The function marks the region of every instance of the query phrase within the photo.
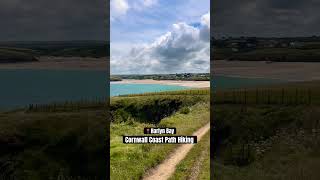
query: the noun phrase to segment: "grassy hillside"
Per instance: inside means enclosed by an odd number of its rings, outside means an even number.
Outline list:
[[[212,38],[211,42],[213,46],[212,50],[213,56],[215,60],[232,60],[255,61],[271,61],[294,62],[320,62],[320,41],[319,37],[287,37],[279,38],[253,37],[227,37],[229,38],[216,39]]]
[[[211,142],[214,148],[214,178],[226,180],[275,179],[320,179],[320,173],[314,169],[320,164],[320,140],[319,136],[320,128],[320,122],[318,118],[320,116],[319,95],[318,91],[319,85],[315,82],[291,84],[265,89],[262,88],[258,91],[254,89],[242,90],[241,95],[239,90],[224,92],[217,92],[213,111],[214,117],[214,138],[216,140]],[[308,91],[297,91],[297,89],[302,89]]]
[[[107,136],[106,128],[107,124],[106,115],[106,106],[104,102],[68,102],[60,104],[31,105],[24,109],[19,109],[8,112],[0,112],[0,178],[7,179],[11,177],[18,179],[34,180],[66,178],[75,179],[79,176],[85,179],[104,179],[107,166],[105,157]],[[142,135],[144,126],[163,126],[176,127],[179,134],[190,135],[196,130],[209,122],[209,94],[186,94],[182,90],[180,96],[176,90],[174,96],[159,94],[112,98],[110,103],[111,129],[111,153],[111,173],[112,179],[138,179],[148,170],[163,160],[173,150],[176,145],[126,145],[122,143],[122,135]]]
[[[227,60],[232,60],[255,61],[270,61],[293,62],[319,62],[320,60],[320,56],[319,49],[305,49],[283,48],[263,48],[255,49],[248,51],[238,52],[234,52],[230,49],[223,48],[221,49],[217,48],[219,49],[213,50],[215,59],[220,60],[226,59]]]
[[[31,106],[27,109],[23,109],[7,112],[0,112],[0,178],[8,179],[14,177],[18,179],[34,180],[66,178],[71,179],[78,176],[89,179],[99,178],[100,179],[106,177],[106,161],[103,157],[107,151],[105,142],[107,137],[106,126],[107,122],[106,120],[105,103],[84,102],[80,103],[55,104],[43,106]]]
[[[74,41],[69,42],[14,42],[0,43],[0,63],[23,62],[35,61],[38,59],[35,57],[44,56],[69,57],[93,57],[97,58],[102,57],[107,57],[109,53],[108,48],[109,50],[109,45],[107,42],[91,41]]]
[[[12,63],[23,62],[27,62],[38,61],[36,57],[35,56],[35,52],[29,49],[10,48],[1,48],[0,46],[0,63]]]
[[[176,168],[176,171],[174,175],[170,178],[171,180],[192,179],[196,179],[203,180],[210,179],[210,133],[208,132],[198,144],[198,145],[193,148],[185,159],[180,162]]]
[[[184,91],[180,91],[180,95],[175,92],[176,94],[172,96],[160,94],[144,95],[124,97],[116,97],[111,100],[111,118],[112,116],[110,139],[111,137],[111,162],[111,179],[140,179],[147,170],[155,166],[167,157],[167,156],[177,145],[171,144],[163,145],[141,144],[130,145],[122,143],[122,135],[143,135],[143,127],[177,127],[177,135],[190,135],[199,128],[203,126],[210,121],[209,100],[209,94],[204,95],[192,94],[186,95]]]

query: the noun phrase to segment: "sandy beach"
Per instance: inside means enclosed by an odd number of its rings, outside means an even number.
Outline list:
[[[0,64],[0,69],[34,69],[53,70],[106,70],[108,67],[107,58],[99,58],[79,57],[40,57],[38,62],[15,63],[4,63]]]
[[[196,88],[206,88],[210,87],[210,82],[208,81],[188,81],[170,80],[154,80],[150,79],[138,80],[128,79],[124,79],[121,81],[111,82],[114,84],[155,84],[170,85],[174,85],[187,87]]]
[[[213,68],[211,67],[212,73],[216,75],[236,77],[253,78],[259,78],[276,79],[290,81],[307,81],[320,80],[320,63],[302,62],[273,62],[271,63],[263,61],[232,61],[220,60],[216,60],[212,64]]]

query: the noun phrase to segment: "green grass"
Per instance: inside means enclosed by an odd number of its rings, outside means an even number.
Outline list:
[[[105,177],[106,160],[102,158],[107,150],[105,142],[107,133],[106,128],[107,121],[106,120],[105,105],[91,109],[86,108],[75,111],[64,111],[61,107],[59,112],[42,112],[38,111],[36,112],[24,110],[25,109],[0,113],[0,158],[1,174],[6,173],[18,179],[22,178],[28,180],[57,179],[58,176],[72,177],[79,176],[89,179],[96,177],[100,178]]]
[[[292,105],[303,104],[307,105],[314,104],[320,104],[320,83],[316,82],[302,82],[300,83],[286,83],[282,85],[273,85],[266,87],[250,88],[236,89],[220,91],[219,90],[213,93],[214,101],[215,104],[263,104],[286,105]]]
[[[111,122],[124,122],[130,119],[141,122],[157,124],[162,119],[169,116],[181,108],[185,106],[190,106],[202,101],[209,101],[209,94],[203,95],[197,95],[187,96],[183,94],[183,90],[181,95],[156,95],[154,94],[150,95],[122,97],[115,97],[111,99],[110,107],[111,115]]]
[[[68,57],[91,57],[96,58],[107,57],[109,54],[108,50],[110,45],[106,42],[92,41],[70,41],[62,42],[55,41],[57,42],[20,42],[22,43],[16,42],[17,43],[12,42],[4,43],[0,44],[0,63],[5,61],[14,62],[24,62],[34,60],[37,60],[33,57],[45,56]]]
[[[243,51],[233,52],[231,48],[218,48],[214,50],[215,55],[215,59],[219,60],[224,59],[230,60],[257,61],[268,61],[301,62],[319,62],[319,58],[320,54],[319,52],[319,48],[313,45],[309,46],[304,47],[306,48],[262,48],[252,49],[248,51]]]
[[[229,180],[240,180],[269,179],[273,180],[320,179],[320,174],[316,169],[320,163],[320,122],[318,118],[320,115],[319,95],[318,91],[319,87],[318,83],[314,82],[290,84],[270,87],[266,91],[266,98],[270,93],[270,101],[262,101],[263,95],[260,96],[260,103],[256,103],[255,89],[248,89],[246,93],[247,100],[232,101],[230,97],[221,95],[226,92],[219,92],[221,97],[213,96],[221,99],[214,105],[213,112],[214,115],[213,120],[215,128],[213,134],[213,139],[217,139],[210,144],[214,147],[214,167],[213,174],[216,179]],[[305,97],[300,92],[296,97],[296,89],[311,89],[311,103],[305,103],[304,99],[310,99]],[[282,89],[289,93],[291,101],[281,100]],[[260,88],[261,92],[266,89]],[[237,98],[241,97],[238,93]]]
[[[173,180],[184,180],[189,179],[192,177],[198,179],[204,180],[205,179],[210,179],[210,133],[208,132],[191,150],[188,154],[186,158],[179,163],[174,174],[170,179]]]
[[[134,120],[121,123],[112,123],[111,126],[111,165],[111,179],[140,179],[147,170],[155,166],[167,157],[167,156],[177,145],[172,144],[160,145],[146,144],[134,145],[122,144],[122,135],[143,135],[143,127],[153,127],[156,125],[140,123]],[[210,121],[209,102],[200,102],[190,107],[190,112],[186,114],[180,113],[178,112],[166,118],[162,119],[160,123],[156,126],[171,127],[177,127],[177,134],[186,135],[190,135],[199,128],[203,126]]]
[[[37,60],[35,56],[35,52],[34,52],[31,50],[15,48],[1,48],[0,46],[0,63],[18,62],[26,62],[37,61]]]

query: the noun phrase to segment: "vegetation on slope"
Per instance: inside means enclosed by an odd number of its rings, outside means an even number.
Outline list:
[[[214,59],[219,60],[232,60],[255,61],[271,61],[294,62],[319,62],[320,52],[319,54],[320,45],[320,41],[319,37],[295,37],[279,38],[247,37],[228,37],[230,38],[216,39],[211,39],[213,46],[212,51],[214,55]]]
[[[126,97],[116,97],[111,100],[111,110],[112,118],[110,138],[111,138],[111,179],[140,179],[147,170],[155,166],[167,157],[167,155],[178,145],[170,144],[165,145],[147,144],[122,144],[122,135],[143,135],[143,127],[177,127],[177,135],[190,135],[199,128],[205,125],[210,120],[209,103],[209,97],[207,93],[207,96],[182,95],[170,96],[161,95]],[[151,117],[157,117],[154,119]]]
[[[0,63],[13,63],[24,62],[37,61],[37,57],[44,56],[67,57],[95,57],[93,58],[107,57],[109,53],[108,48],[109,50],[109,45],[107,42],[91,41],[74,41],[76,42],[70,41],[72,42],[16,42],[0,43]]]
[[[33,51],[24,49],[10,48],[1,48],[0,46],[0,63],[12,63],[23,62],[27,62],[38,61],[34,54],[35,54]]]
[[[12,178],[30,180],[55,179],[61,178],[72,179],[71,177],[80,177],[84,179],[103,179],[106,175],[106,161],[103,157],[107,151],[105,142],[107,134],[106,129],[106,116],[104,103],[99,103],[94,106],[91,102],[88,107],[84,103],[78,104],[74,103],[73,105],[64,106],[60,105],[34,106],[26,110],[22,109],[9,112],[0,112],[0,174],[6,179]]]
[[[220,100],[215,103],[213,110],[213,115],[215,129],[213,134],[215,141],[210,142],[214,148],[214,173],[215,178],[224,180],[233,179],[237,180],[264,179],[320,179],[320,174],[313,168],[320,163],[320,140],[319,136],[320,128],[320,122],[318,118],[320,116],[319,105],[319,94],[315,93],[310,94],[311,103],[308,102],[309,97],[308,93],[297,95],[295,90],[297,87],[310,89],[314,93],[318,87],[317,83],[299,83],[294,85],[286,85],[273,88],[273,91],[269,91],[270,96],[267,94],[263,95],[270,98],[269,102],[266,98],[257,102],[256,90],[247,90],[247,100],[242,99],[235,102],[231,96],[222,96],[223,92],[220,92]],[[287,92],[293,92],[285,101],[281,100],[283,89]]]
[[[199,179],[201,180],[210,179],[210,132],[208,132],[203,138],[200,142],[198,142],[196,146],[192,148],[187,157],[179,163],[174,174],[170,179],[172,180],[193,179]]]

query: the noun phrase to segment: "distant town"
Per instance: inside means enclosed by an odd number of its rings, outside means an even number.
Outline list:
[[[141,75],[111,75],[111,81],[120,81],[123,79],[144,79],[163,80],[174,80],[193,81],[209,81],[210,79],[210,74],[208,73],[177,73],[175,74],[159,74]]]
[[[212,50],[213,58],[216,60],[237,60],[260,61],[278,61],[309,62],[320,62],[320,36],[313,36],[309,37],[294,37],[272,38],[250,37],[223,37],[218,39],[212,38],[211,42],[213,46]]]

